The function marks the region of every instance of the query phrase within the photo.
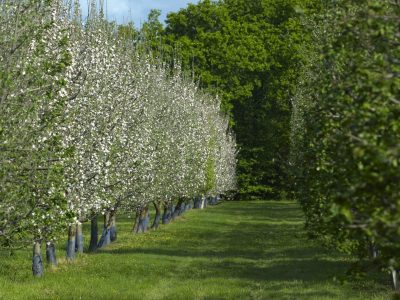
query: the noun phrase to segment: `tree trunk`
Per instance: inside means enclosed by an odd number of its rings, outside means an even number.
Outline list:
[[[187,211],[192,209],[193,207],[193,202],[194,201],[190,200],[189,201],[186,205],[186,209]]]
[[[153,202],[155,209],[156,213],[155,214],[154,220],[151,228],[153,229],[157,229],[159,226],[161,218],[161,203],[159,202]]]
[[[200,209],[204,209],[205,207],[206,198],[207,197],[203,196],[200,201],[201,201],[200,205]]]
[[[216,197],[211,197],[210,200],[209,204],[215,206],[213,205],[217,205],[218,201],[218,196],[214,196]]]
[[[179,214],[177,215],[181,215],[186,212],[186,204],[184,200],[183,200],[181,204]]]
[[[75,250],[76,232],[76,225],[74,224],[69,226],[68,236],[67,253],[67,260],[69,261],[73,261],[75,258]]]
[[[33,249],[32,264],[32,271],[34,276],[37,277],[42,277],[44,273],[44,269],[43,264],[41,253],[41,240],[36,240],[34,243]]]
[[[55,249],[55,245],[51,242],[47,242],[46,245],[46,258],[47,264],[53,266],[57,266],[57,262]]]
[[[148,206],[146,206],[146,207],[137,212],[136,217],[135,224],[133,229],[133,233],[137,234],[146,232],[148,227],[149,219]]]
[[[164,211],[162,219],[162,224],[168,224],[170,221],[171,216],[172,212],[171,206],[173,205],[169,204],[168,205],[164,205]]]
[[[400,281],[400,271],[397,269],[393,269],[392,272],[392,276],[394,288],[396,291],[400,291],[400,284],[399,279]]]
[[[110,219],[111,224],[110,229],[110,238],[111,242],[113,242],[117,240],[117,235],[116,218],[116,211],[114,210],[111,215],[111,221]]]
[[[140,215],[140,211],[136,211],[136,213],[134,225],[132,229],[132,233],[137,233],[138,231],[139,225]]]
[[[147,206],[146,211],[145,218],[143,226],[143,232],[147,232],[149,227],[150,220],[150,216],[149,209]]]
[[[199,197],[195,197],[194,202],[194,209],[200,209],[201,207],[201,202],[203,200]]]
[[[183,199],[179,199],[179,200],[172,215],[172,220],[175,220],[181,213],[181,209],[183,201]]]
[[[76,227],[76,241],[75,248],[77,253],[82,254],[83,254],[84,248],[84,244],[82,228],[82,224],[80,223],[78,223]]]
[[[93,215],[91,219],[91,235],[89,248],[89,252],[93,252],[96,251],[98,243],[98,228],[97,215]]]
[[[369,252],[370,252],[370,256],[372,259],[376,259],[378,256],[378,250],[374,243],[372,242],[370,243]]]
[[[106,246],[110,244],[111,243],[110,232],[109,224],[110,220],[110,213],[108,212],[106,212],[104,216],[104,222],[102,234],[100,238],[100,240],[97,246],[97,248],[101,248]]]

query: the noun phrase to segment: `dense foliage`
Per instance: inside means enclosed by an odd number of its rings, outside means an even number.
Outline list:
[[[0,85],[0,245],[13,248],[34,243],[33,273],[40,276],[43,272],[41,261],[40,244],[45,240],[50,257],[54,256],[54,243],[69,226],[67,257],[73,260],[76,250],[83,251],[81,223],[91,219],[93,226],[91,248],[102,247],[115,238],[115,215],[118,210],[137,213],[134,232],[144,232],[148,226],[148,207],[150,203],[172,207],[178,201],[174,212],[184,211],[194,197],[215,197],[235,189],[236,142],[227,119],[220,111],[220,100],[201,91],[193,81],[183,75],[177,62],[171,70],[134,46],[138,42],[127,32],[104,19],[102,8],[98,11],[95,0],[90,3],[90,15],[83,24],[78,1],[40,0],[14,1],[0,1]],[[105,215],[104,231],[97,245],[97,217],[100,213]]]
[[[291,95],[295,86],[300,59],[298,52],[298,46],[302,40],[302,26],[296,12],[302,7],[307,8],[309,1],[285,0],[255,0],[251,1],[237,0],[211,1],[205,0],[174,13],[168,15],[166,28],[163,33],[166,44],[171,46],[182,57],[183,65],[195,74],[202,86],[220,95],[223,99],[222,108],[231,115],[231,122],[236,133],[240,149],[238,165],[238,181],[240,194],[247,199],[251,197],[266,198],[288,190],[288,162],[290,138]],[[167,46],[165,52],[172,51]]]
[[[314,43],[307,46],[304,53],[307,57],[295,96],[292,123],[292,158],[297,194],[306,214],[306,225],[312,235],[321,238],[327,245],[333,245],[345,251],[358,254],[361,259],[371,258],[381,267],[392,270],[393,278],[398,288],[398,270],[400,266],[400,223],[399,164],[400,110],[399,101],[400,79],[400,46],[399,42],[400,6],[397,1],[327,1],[319,13],[305,20],[312,30]]]

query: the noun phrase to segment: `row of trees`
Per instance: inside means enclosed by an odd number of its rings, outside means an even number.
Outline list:
[[[258,198],[262,199],[276,197],[288,188],[288,162],[290,143],[290,127],[291,107],[290,98],[296,83],[297,73],[300,63],[297,46],[303,39],[302,25],[297,13],[297,9],[307,8],[312,1],[296,0],[222,0],[218,1],[204,0],[168,15],[165,28],[158,18],[160,12],[153,10],[150,14],[148,20],[136,34],[142,36],[153,49],[167,59],[178,54],[185,70],[192,72],[199,81],[202,88],[218,94],[222,97],[222,109],[230,115],[230,121],[237,137],[237,141],[241,150],[238,155],[238,190],[242,199]]]
[[[48,0],[28,0],[24,1],[2,0],[0,4],[0,212],[0,245],[12,248],[21,247],[34,243],[33,260],[33,275],[42,276],[41,244],[45,241],[49,262],[55,262],[54,242],[69,228],[67,258],[74,259],[76,250],[83,252],[82,223],[91,220],[92,230],[90,249],[94,250],[107,244],[116,237],[115,218],[117,212],[132,212],[136,214],[134,232],[138,233],[147,230],[149,204],[154,203],[156,214],[153,227],[157,227],[161,220],[161,210],[164,209],[163,223],[185,210],[196,196],[195,206],[204,207],[205,197],[215,197],[235,189],[236,142],[227,118],[220,111],[220,100],[201,91],[195,83],[184,75],[177,62],[168,67],[138,46],[138,41],[121,28],[104,20],[102,8],[98,9],[95,1],[91,1],[88,19],[83,24],[78,1]],[[104,229],[99,242],[97,234],[97,216],[105,215]]]
[[[362,1],[324,1],[313,14],[303,15],[303,21],[308,33],[302,46],[304,66],[299,75],[298,85],[293,98],[292,137],[292,165],[296,195],[303,206],[306,218],[306,226],[312,236],[320,238],[326,244],[359,256],[360,267],[376,265],[392,273],[395,288],[399,289],[400,251],[400,174],[399,170],[400,156],[400,45],[399,41],[400,15],[400,5],[398,1],[366,0]]]

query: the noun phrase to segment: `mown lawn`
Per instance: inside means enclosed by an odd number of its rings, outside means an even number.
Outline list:
[[[188,212],[178,220],[153,232],[135,236],[131,235],[132,219],[119,219],[118,241],[106,249],[93,254],[82,255],[74,264],[67,264],[63,258],[64,252],[60,247],[57,253],[61,262],[56,270],[47,270],[44,278],[34,279],[30,272],[31,250],[20,251],[10,258],[4,253],[0,253],[0,299],[272,299],[391,299],[390,278],[379,274],[362,280],[351,279],[344,283],[334,278],[342,278],[352,259],[343,255],[326,251],[307,239],[303,230],[303,217],[296,204],[289,202],[227,202],[203,211],[195,210]],[[84,229],[88,235],[88,226]]]

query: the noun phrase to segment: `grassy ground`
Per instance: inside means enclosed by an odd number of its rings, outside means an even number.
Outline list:
[[[270,299],[390,299],[390,290],[388,278],[349,281],[344,284],[334,280],[335,277],[342,277],[352,260],[338,253],[329,253],[306,239],[302,226],[302,216],[297,206],[290,202],[228,202],[203,211],[197,210],[188,212],[178,220],[153,232],[142,235],[131,236],[132,219],[119,219],[119,232],[118,241],[106,249],[94,254],[84,255],[72,264],[67,264],[61,257],[65,254],[59,249],[60,266],[54,270],[46,270],[45,278],[35,279],[30,275],[30,251],[21,251],[12,257],[6,257],[5,253],[0,253],[0,299]]]

